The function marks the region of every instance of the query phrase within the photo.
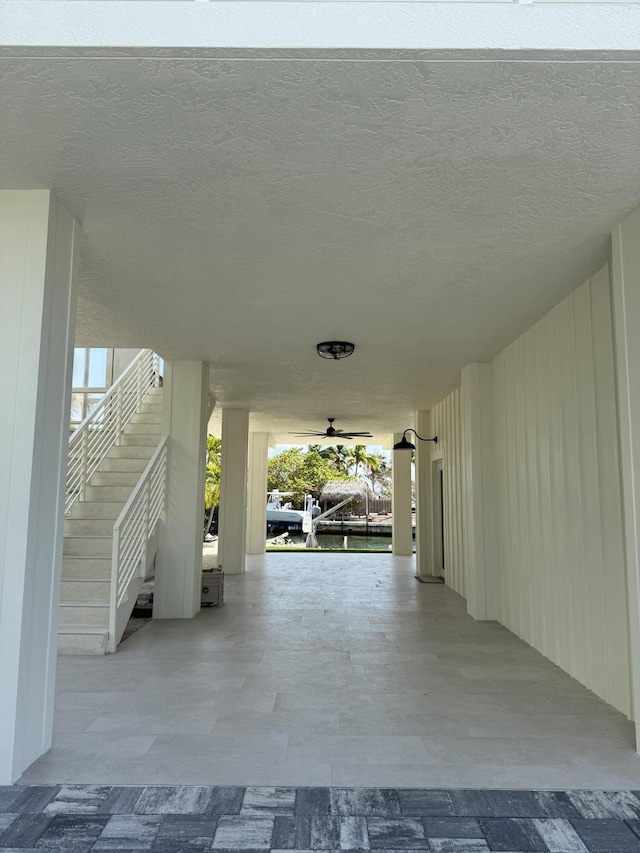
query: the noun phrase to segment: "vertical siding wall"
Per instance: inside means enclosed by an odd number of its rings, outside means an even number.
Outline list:
[[[445,576],[447,584],[464,597],[466,588],[463,553],[463,502],[462,479],[462,450],[460,408],[460,389],[457,389],[431,410],[431,433],[438,436],[438,445],[432,456],[442,453],[443,463],[444,542]]]
[[[607,267],[571,295],[499,355],[492,364],[493,473],[496,569],[502,596],[500,622],[615,707],[630,716],[629,637],[624,553],[609,272]],[[445,401],[442,405],[450,411],[455,406]]]

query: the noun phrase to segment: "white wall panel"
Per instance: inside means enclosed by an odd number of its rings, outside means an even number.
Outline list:
[[[630,715],[628,614],[627,609],[609,273],[607,268],[586,283],[504,351],[492,362],[493,494],[495,513],[495,552],[502,597],[500,621],[616,708]],[[453,424],[443,431],[448,443],[456,432]]]
[[[203,520],[202,501],[204,490],[206,439],[206,425],[209,414],[209,367],[207,362],[187,360],[166,360],[164,368],[163,405],[163,433],[169,437],[167,475],[167,488],[165,522],[161,527],[155,575],[153,618],[158,619],[191,619],[200,608],[201,596],[202,537]]]
[[[493,487],[492,453],[493,437],[491,377],[491,365],[475,363],[466,366],[462,371],[460,395],[460,418],[463,455],[462,466],[465,582],[468,613],[478,620],[496,619],[499,610],[499,600],[493,551],[495,536],[493,532]]]
[[[444,544],[445,582],[464,597],[466,589],[465,578],[463,538],[462,450],[460,412],[460,389],[457,389],[431,410],[431,434],[438,436],[438,444],[433,452],[434,456],[442,453],[443,463]]]
[[[426,441],[416,441],[415,464],[415,484],[416,518],[415,534],[416,546],[416,567],[418,575],[434,575],[435,557],[434,526],[433,479],[432,456],[433,444]],[[415,422],[417,434],[425,438],[432,437],[431,420],[431,413],[427,411],[417,411]]]
[[[640,325],[640,207],[615,229],[612,235],[612,282],[617,398],[618,402],[621,468],[623,492],[625,547],[630,622],[629,627],[634,708],[640,707],[640,399],[640,336],[638,332]],[[640,744],[640,714],[636,713],[636,745]]]
[[[269,434],[265,432],[249,432],[249,451],[247,497],[247,520],[246,543],[247,554],[264,554],[266,545],[266,510],[267,474],[269,443]]]
[[[222,416],[222,446],[220,488],[220,503],[218,529],[218,562],[227,574],[238,574],[245,571],[247,494],[248,443],[249,439],[249,412],[245,410],[224,409]]]
[[[0,426],[0,785],[12,784],[29,765],[51,747],[54,702],[59,595],[62,560],[64,506],[75,313],[77,238],[76,223],[47,190],[0,191],[0,290],[2,294],[0,316],[0,394],[2,415]]]

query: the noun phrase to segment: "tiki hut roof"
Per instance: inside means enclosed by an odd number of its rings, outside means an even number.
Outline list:
[[[320,495],[320,500],[330,502],[339,502],[350,498],[364,500],[367,495],[370,500],[375,497],[368,485],[362,481],[347,481],[331,480],[326,483],[323,488]]]

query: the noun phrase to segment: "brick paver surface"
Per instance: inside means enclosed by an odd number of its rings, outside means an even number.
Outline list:
[[[536,791],[259,787],[120,787],[81,785],[23,786],[0,786],[0,850],[27,853],[89,853],[93,851],[145,851],[173,853],[268,853],[278,851],[327,853],[335,851],[378,851],[384,853],[409,850],[433,853],[611,853],[640,853],[640,791]]]

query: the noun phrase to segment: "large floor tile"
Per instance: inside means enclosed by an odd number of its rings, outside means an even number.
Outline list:
[[[567,788],[640,789],[640,762],[634,750],[634,725],[496,622],[476,622],[467,615],[464,600],[443,585],[417,584],[414,559],[382,554],[289,554],[247,558],[247,572],[226,578],[226,602],[221,608],[205,609],[191,620],[155,620],[124,642],[115,656],[59,658],[53,748],[27,770],[21,781],[42,784],[147,785],[320,786],[547,789],[558,786]]]

